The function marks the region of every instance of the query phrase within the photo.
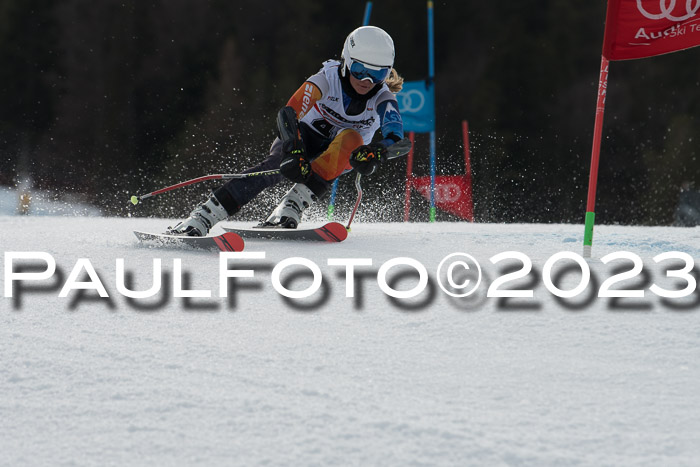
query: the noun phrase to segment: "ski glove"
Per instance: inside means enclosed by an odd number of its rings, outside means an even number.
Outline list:
[[[305,183],[312,176],[312,171],[310,163],[306,160],[304,147],[302,141],[298,140],[288,140],[283,143],[283,147],[284,155],[280,164],[280,173],[289,180],[295,183]]]
[[[369,175],[375,172],[377,167],[385,155],[386,150],[385,146],[379,143],[370,143],[372,144],[359,146],[352,153],[349,161],[352,168],[362,175]]]

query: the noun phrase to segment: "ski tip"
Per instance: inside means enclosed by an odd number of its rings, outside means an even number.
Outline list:
[[[198,250],[209,250],[229,252],[242,252],[245,246],[243,238],[236,233],[228,232],[217,236],[205,237],[194,237],[147,233],[146,232],[134,231],[134,233],[141,243],[146,243],[150,246],[172,248],[181,248],[181,247]]]
[[[332,235],[332,240],[328,240],[331,241],[338,242],[343,241],[347,238],[349,231],[345,226],[337,222],[330,222],[323,226],[326,231]]]
[[[245,244],[243,238],[239,235],[233,232],[227,232],[214,238],[217,245],[221,251],[230,252],[239,252],[244,250]]]

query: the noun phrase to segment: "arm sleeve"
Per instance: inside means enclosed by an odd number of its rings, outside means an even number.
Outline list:
[[[293,107],[297,115],[297,119],[301,120],[305,114],[309,111],[322,96],[321,89],[310,81],[306,81],[291,97],[286,105]]]
[[[381,128],[383,139],[381,143],[388,147],[404,138],[403,122],[398,108],[398,104],[396,100],[392,98],[383,101],[378,104],[377,109],[381,124]]]

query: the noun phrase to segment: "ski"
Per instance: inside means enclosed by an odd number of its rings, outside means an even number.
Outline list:
[[[239,235],[229,232],[216,236],[204,237],[197,237],[147,233],[145,232],[133,231],[139,241],[150,246],[169,248],[178,248],[185,247],[193,249],[208,250],[218,250],[228,252],[238,252],[244,250],[244,241]]]
[[[341,242],[347,238],[348,232],[342,224],[335,222],[331,222],[317,228],[299,229],[294,229],[275,227],[241,229],[224,227],[225,231],[237,234],[244,238],[257,239],[284,240],[307,241],[330,242],[328,243]]]

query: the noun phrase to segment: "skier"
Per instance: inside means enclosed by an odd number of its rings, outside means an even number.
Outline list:
[[[265,189],[288,179],[294,184],[262,226],[269,227],[296,228],[301,220],[302,212],[326,193],[333,180],[346,171],[353,169],[364,175],[372,174],[387,154],[387,148],[403,138],[403,126],[395,95],[402,88],[403,80],[393,68],[395,54],[393,41],[387,33],[378,27],[364,26],[352,31],[345,40],[341,60],[327,60],[319,72],[308,78],[290,99],[277,116],[279,135],[272,144],[268,158],[243,173],[279,169],[280,174],[259,176],[232,180],[214,191],[208,200],[194,209],[189,217],[168,230],[168,234],[195,236],[205,236],[215,224],[233,215]],[[371,142],[375,133],[380,127],[383,140]]]

